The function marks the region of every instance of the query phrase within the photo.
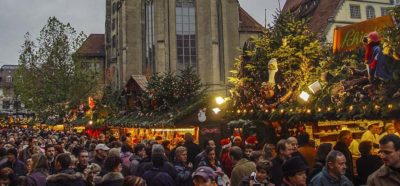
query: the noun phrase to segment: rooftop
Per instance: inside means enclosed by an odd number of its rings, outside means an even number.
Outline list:
[[[77,53],[78,53],[81,55],[88,57],[104,57],[105,55],[105,38],[104,34],[90,34],[88,38],[84,41],[82,45],[79,49]]]
[[[239,7],[239,19],[240,23],[239,28],[239,32],[262,32],[264,28],[261,24],[260,24],[252,17],[241,7]]]

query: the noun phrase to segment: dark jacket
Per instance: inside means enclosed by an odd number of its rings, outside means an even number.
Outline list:
[[[325,166],[325,162],[316,162],[314,166],[312,167],[308,176],[307,177],[307,183],[309,183],[314,176],[315,176],[322,171],[323,167]]]
[[[192,162],[190,163],[195,164],[195,158],[201,151],[200,147],[198,145],[191,141],[186,141],[184,145],[187,149],[188,155],[188,162]]]
[[[352,181],[355,179],[353,178],[354,174],[353,161],[351,152],[350,151],[346,145],[342,142],[338,141],[334,147],[333,149],[339,151],[343,153],[346,159],[346,164],[347,168],[346,170],[346,174],[345,174],[347,178],[349,178],[350,181]]]
[[[35,171],[29,175],[25,177],[20,177],[20,181],[22,180],[26,180],[23,182],[21,182],[21,186],[46,186],[46,179],[48,175],[49,174],[39,171]]]
[[[270,170],[271,175],[271,182],[276,185],[279,186],[282,184],[283,176],[283,172],[281,167],[284,161],[277,155],[276,157],[272,159],[272,166]]]
[[[338,180],[336,180],[330,176],[326,168],[327,167],[324,167],[321,172],[316,175],[311,181],[310,184],[307,185],[312,186],[353,186],[353,184],[347,177],[342,175],[340,179]]]
[[[192,176],[192,169],[188,167],[181,162],[175,161],[174,164],[175,169],[177,173],[176,184],[180,186],[191,186],[193,185]]]
[[[157,168],[160,169],[164,172],[168,173],[174,180],[177,178],[177,174],[175,168],[170,162],[166,161],[164,161],[163,166],[161,168]],[[145,162],[140,164],[138,170],[137,168],[136,176],[142,177],[145,172],[154,168],[153,163],[151,162]]]
[[[81,165],[79,162],[76,166],[75,171],[77,172],[84,173],[84,171],[87,167],[88,166]]]
[[[122,186],[124,181],[124,177],[121,173],[115,172],[110,172],[106,174],[105,174],[102,179],[100,183],[96,183],[96,186]]]
[[[130,163],[129,167],[129,171],[130,175],[136,175],[136,173],[140,163],[141,163],[142,159],[142,158],[136,155],[132,155],[130,158],[131,163]]]
[[[104,163],[105,159],[102,159],[96,156],[89,162],[91,163],[95,163],[99,165],[103,170],[104,168]]]
[[[47,177],[47,180],[46,185],[49,186],[85,186],[85,183],[83,175],[80,173],[76,173],[74,170],[70,169],[66,169],[68,170],[64,170],[54,175],[51,175]]]
[[[358,180],[359,184],[366,184],[369,175],[370,175],[377,170],[383,165],[381,158],[375,155],[366,155],[368,156],[363,156],[356,161],[357,170],[358,174]]]
[[[25,165],[22,161],[18,160],[17,159],[15,163],[13,163],[9,161],[7,161],[3,163],[0,165],[0,169],[7,167],[13,169],[14,172],[16,177],[23,176],[25,176],[27,172],[26,166]]]
[[[147,185],[152,186],[175,186],[177,185],[173,178],[166,172],[164,170],[157,168],[153,168],[149,170],[148,170],[144,173],[142,177],[146,182]]]

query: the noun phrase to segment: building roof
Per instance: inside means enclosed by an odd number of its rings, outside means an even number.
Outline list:
[[[146,91],[147,89],[147,82],[148,84],[147,78],[143,75],[131,75],[131,78],[139,85],[142,90]]]
[[[309,25],[310,31],[319,34],[323,33],[328,25],[330,17],[335,17],[337,12],[337,8],[343,3],[343,0],[291,0],[286,2],[282,11],[285,12],[291,12],[296,15],[301,14],[303,15],[298,17],[303,18],[310,18],[308,25]],[[317,3],[314,7],[313,3]]]
[[[252,17],[241,7],[239,7],[239,24],[240,22],[239,28],[239,32],[262,32],[264,28],[261,24],[260,24]]]
[[[84,41],[82,45],[79,49],[77,53],[84,56],[89,57],[104,57],[105,55],[105,38],[104,34],[90,34],[88,38]]]

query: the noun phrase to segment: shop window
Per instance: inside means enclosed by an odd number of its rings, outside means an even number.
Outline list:
[[[361,15],[360,6],[358,5],[350,5],[350,12],[351,18],[356,19],[361,19]]]
[[[368,6],[367,5],[366,10],[367,19],[371,19],[375,18],[375,10],[372,6]]]
[[[389,15],[388,10],[386,7],[382,7],[381,10],[381,16],[384,16]]]

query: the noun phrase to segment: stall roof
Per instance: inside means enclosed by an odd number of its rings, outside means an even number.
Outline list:
[[[143,75],[131,75],[131,78],[139,85],[142,90],[146,91],[147,89],[147,82],[148,84],[147,78]]]

